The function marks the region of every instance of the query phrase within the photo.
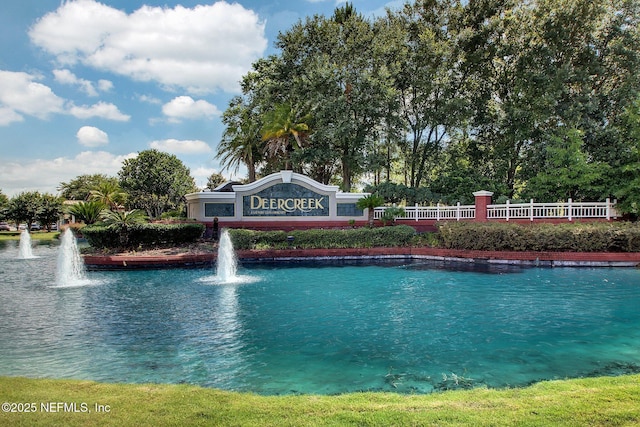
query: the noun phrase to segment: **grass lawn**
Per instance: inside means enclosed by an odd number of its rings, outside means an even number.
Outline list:
[[[333,396],[306,395],[300,396],[262,396],[229,392],[186,385],[159,385],[111,384],[70,380],[39,380],[0,376],[0,401],[16,404],[13,409],[22,409],[23,413],[7,413],[5,404],[0,415],[0,426],[76,426],[110,425],[123,426],[149,425],[158,426],[170,425],[261,426],[420,426],[424,425],[517,426],[625,426],[640,425],[640,375],[542,382],[526,388],[494,390],[484,389],[445,392],[427,395],[404,395],[388,393],[358,393]],[[25,406],[33,410],[24,414]]]
[[[43,231],[35,231],[30,233],[32,240],[52,240],[58,238],[60,232],[56,231],[49,232]],[[0,234],[0,241],[13,240],[20,240],[21,231],[2,231]]]

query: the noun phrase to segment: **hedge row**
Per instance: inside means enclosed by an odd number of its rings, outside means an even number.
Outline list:
[[[614,223],[538,224],[525,225],[498,223],[447,222],[440,226],[438,235],[441,247],[452,249],[481,250],[496,251],[561,251],[584,252],[640,252],[640,227],[630,223]]]
[[[235,249],[239,250],[256,249],[281,249],[286,248],[290,245],[300,248],[308,249],[323,248],[357,248],[405,246],[411,244],[415,231],[412,227],[404,225],[389,227],[345,229],[317,229],[286,231],[259,231],[240,229],[231,229],[229,233]],[[293,237],[293,242],[289,243],[288,236]]]
[[[201,237],[205,229],[204,224],[192,223],[186,224],[142,224],[130,225],[124,232],[120,227],[114,226],[105,226],[93,225],[82,228],[81,233],[92,247],[110,249],[126,247],[139,248],[146,248],[170,245],[176,245],[195,242]]]

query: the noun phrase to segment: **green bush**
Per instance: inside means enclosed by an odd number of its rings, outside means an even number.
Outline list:
[[[441,247],[453,249],[499,251],[562,251],[585,252],[635,252],[640,251],[640,227],[630,223],[583,223],[561,224],[537,224],[523,225],[508,223],[447,222],[439,225],[439,242]]]
[[[415,231],[411,226],[402,225],[391,227],[345,229],[320,229],[296,230],[288,232],[282,231],[258,231],[239,229],[228,230],[235,249],[239,250],[272,248],[277,249],[283,249],[289,247],[288,235],[294,239],[291,245],[300,248],[308,249],[325,248],[358,248],[404,246],[409,245],[415,235]]]
[[[137,248],[146,248],[159,246],[176,245],[195,242],[204,232],[205,226],[197,223],[188,223],[186,224],[135,224],[127,227],[126,231],[117,226],[110,226],[94,225],[88,226],[82,229],[83,235],[91,246],[97,248],[115,249],[123,247],[123,241],[126,241],[126,246]]]

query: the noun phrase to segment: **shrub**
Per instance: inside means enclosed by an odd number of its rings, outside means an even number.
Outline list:
[[[536,224],[526,225],[499,223],[446,222],[440,225],[438,235],[441,247],[455,249],[501,251],[564,251],[587,252],[633,252],[640,251],[640,227],[634,224],[624,223],[599,223],[547,224]]]
[[[235,249],[241,250],[245,249],[267,248],[280,249],[287,248],[290,244],[287,237],[293,236],[293,246],[306,249],[325,248],[355,248],[391,246],[405,246],[411,243],[416,231],[411,226],[401,225],[394,227],[364,228],[337,230],[339,229],[321,229],[295,230],[290,232],[280,231],[258,231],[238,229],[229,230],[232,241]]]
[[[159,246],[176,245],[194,242],[203,235],[205,225],[194,223],[188,223],[186,224],[134,224],[127,227],[127,243],[129,247],[141,247],[145,248]],[[114,249],[121,248],[120,227],[112,225],[108,226],[98,225],[93,225],[82,228],[82,233],[92,247],[99,248]]]

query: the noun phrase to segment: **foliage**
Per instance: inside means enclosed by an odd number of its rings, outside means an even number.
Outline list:
[[[104,185],[118,185],[118,179],[114,177],[108,177],[103,174],[86,175],[81,175],[68,182],[61,182],[57,189],[61,192],[61,197],[62,197],[68,200],[88,200],[92,190],[99,188]]]
[[[388,179],[416,193],[392,194],[388,201],[470,203],[472,191],[492,190],[496,198],[549,200],[617,197],[624,212],[637,212],[640,201],[638,140],[640,89],[640,5],[634,1],[553,0],[460,2],[452,0],[410,1],[401,8],[374,18],[363,18],[350,3],[337,9],[332,17],[316,16],[299,21],[277,38],[278,53],[256,62],[242,81],[243,96],[229,105],[228,135],[238,136],[242,144],[221,145],[221,154],[239,160],[239,152],[252,154],[250,163],[269,173],[282,167],[282,161],[254,156],[265,118],[274,106],[283,105],[312,114],[308,124],[313,131],[303,148],[289,152],[296,169],[324,183],[337,182],[347,192],[360,177],[378,183],[384,169]]]
[[[4,209],[4,216],[17,224],[24,222],[29,230],[36,221],[42,222],[47,227],[58,220],[62,212],[62,199],[49,194],[44,194],[37,192],[23,192],[11,198]]]
[[[229,106],[222,116],[222,121],[225,127],[221,142],[218,146],[217,155],[224,169],[231,170],[238,172],[240,166],[245,165],[247,169],[250,183],[255,181],[257,164],[262,160],[262,153],[261,146],[262,142],[260,131],[262,123],[254,105],[243,97],[235,97],[230,101]]]
[[[100,216],[103,222],[108,225],[112,225],[119,228],[124,228],[136,224],[147,223],[147,218],[144,212],[138,209],[134,209],[129,211],[116,211],[106,210],[102,211],[101,216]]]
[[[374,194],[370,194],[366,196],[359,199],[356,204],[357,208],[363,210],[368,209],[368,221],[369,227],[373,227],[374,219],[374,212],[375,208],[384,205],[384,199],[380,195]]]
[[[128,203],[130,208],[144,209],[150,218],[159,218],[164,211],[178,208],[183,205],[183,198],[185,194],[197,191],[194,180],[190,175],[190,171],[176,156],[153,149],[140,152],[136,158],[125,160],[119,173],[120,185],[130,196]]]
[[[236,250],[251,249],[283,249],[292,246],[307,249],[317,248],[321,249],[346,248],[389,247],[409,245],[415,235],[415,230],[411,227],[402,225],[394,227],[366,228],[350,229],[317,229],[285,231],[259,231],[239,229],[230,229],[229,233]],[[293,236],[293,242],[288,241],[287,236]]]
[[[384,213],[380,219],[385,226],[390,223],[394,223],[397,218],[405,217],[406,213],[403,207],[392,206],[385,209]]]
[[[49,194],[42,194],[40,201],[40,207],[36,219],[49,233],[51,230],[51,225],[58,222],[63,211],[63,202],[62,198]]]
[[[300,117],[298,113],[288,104],[279,104],[274,106],[272,110],[267,111],[264,116],[264,124],[261,132],[262,136],[262,140],[266,142],[265,148],[266,157],[285,158],[285,169],[290,169],[290,152],[296,149],[302,149],[306,144],[310,130],[308,122],[311,118],[307,115]]]
[[[117,181],[111,180],[105,180],[92,188],[89,195],[88,200],[98,202],[112,210],[117,210],[125,203],[127,194],[123,191]]]
[[[195,242],[204,232],[204,225],[195,223],[165,224],[134,223],[127,226],[126,231],[126,238],[122,239],[122,229],[112,225],[93,225],[82,228],[82,233],[92,247],[102,249],[152,248],[162,246],[172,246]]]
[[[216,173],[215,172],[210,175],[208,179],[206,188],[212,191],[219,186],[224,183],[228,181],[226,179],[222,174]]]
[[[450,249],[480,250],[493,251],[562,251],[585,252],[640,252],[640,225],[627,223],[554,224],[538,224],[524,225],[500,223],[447,222],[439,226],[439,237],[442,247]]]
[[[68,206],[66,210],[70,214],[75,216],[77,221],[81,221],[88,225],[96,222],[100,219],[102,211],[107,207],[103,202],[99,201],[90,201],[88,202],[81,202]]]

